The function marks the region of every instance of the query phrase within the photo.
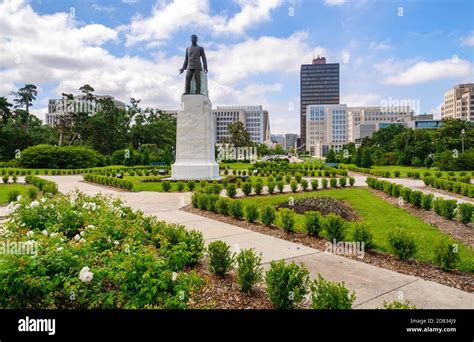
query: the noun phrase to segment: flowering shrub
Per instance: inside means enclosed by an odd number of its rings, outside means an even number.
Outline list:
[[[201,280],[193,271],[185,271],[203,256],[204,242],[201,233],[186,230],[180,225],[170,225],[124,207],[120,201],[103,195],[91,197],[73,191],[66,196],[59,196],[32,201],[28,199],[20,199],[9,207],[11,213],[0,237],[0,242],[5,240],[35,244],[37,248],[35,254],[0,254],[0,307],[26,309],[69,308],[185,308],[190,292],[197,290]]]

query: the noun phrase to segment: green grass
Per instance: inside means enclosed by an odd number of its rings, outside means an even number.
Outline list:
[[[429,171],[432,175],[439,170],[436,168],[431,168],[429,169],[425,167],[399,166],[401,165],[388,165],[386,166],[373,166],[370,168],[377,170],[390,171],[393,178],[393,174],[396,170],[400,172],[400,177],[408,177],[406,172],[419,172],[422,177],[423,173]],[[452,171],[456,176],[460,176],[461,171]],[[448,171],[441,171],[444,176],[448,176]],[[474,171],[464,171],[472,176]],[[341,164],[344,165],[348,165],[356,167],[356,164]]]
[[[16,190],[20,192],[20,193],[23,197],[27,196],[28,187],[29,188],[33,188],[33,186],[31,185],[19,184],[0,184],[0,205],[8,204],[8,193],[11,191]]]
[[[250,163],[240,163],[236,162],[234,163],[219,163],[220,167],[227,167],[227,166],[231,169],[248,169],[254,166]]]
[[[373,232],[375,245],[377,250],[385,252],[390,252],[390,248],[388,242],[388,232],[395,227],[400,227],[414,233],[418,249],[416,259],[429,262],[432,262],[434,258],[434,247],[438,239],[446,236],[442,232],[403,210],[386,202],[382,199],[371,193],[368,189],[362,188],[344,188],[346,189],[328,190],[322,190],[314,192],[268,196],[250,197],[246,197],[241,200],[245,203],[253,202],[259,205],[266,204],[270,204],[274,205],[286,202],[289,197],[297,198],[329,196],[345,202],[353,208],[358,214],[363,222],[367,224]],[[460,243],[459,249],[461,260],[457,268],[464,271],[474,272],[474,251],[468,247]],[[296,218],[295,223],[297,231],[304,232],[303,221],[303,215],[296,214]],[[347,236],[350,240],[354,229],[352,223],[349,227]]]

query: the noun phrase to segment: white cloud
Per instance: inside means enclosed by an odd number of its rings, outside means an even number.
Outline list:
[[[441,117],[441,107],[443,104],[444,103],[440,103],[439,105],[435,107],[430,109],[428,113],[430,114],[434,114],[433,117],[435,119],[440,119]]]
[[[474,33],[472,33],[469,35],[461,38],[461,46],[474,46]]]
[[[346,3],[346,0],[323,0],[324,4],[327,6],[340,6]]]
[[[160,105],[167,102],[177,103],[182,87],[178,84],[177,71],[178,60],[174,57],[158,59],[156,62],[137,57],[127,58],[117,58],[99,45],[117,37],[115,31],[102,25],[94,24],[80,27],[64,13],[58,13],[51,15],[37,15],[27,2],[8,0],[0,4],[0,29],[4,37],[0,39],[0,50],[5,52],[0,55],[0,77],[2,81],[1,94],[7,95],[18,85],[29,83],[40,85],[49,84],[57,84],[57,93],[66,92],[76,93],[81,84],[89,83],[95,87],[98,94],[109,94],[126,101],[131,96],[142,98],[146,104]],[[174,68],[169,67],[174,64]]]
[[[98,94],[106,94],[111,95],[122,101],[127,101],[131,97],[142,99],[142,105],[158,108],[177,108],[184,85],[184,76],[177,73],[183,61],[183,55],[169,55],[159,51],[150,60],[136,56],[126,57],[118,57],[113,55],[101,45],[117,38],[117,31],[102,25],[81,25],[68,17],[67,13],[57,13],[50,15],[40,15],[34,12],[27,2],[7,0],[0,4],[0,31],[4,34],[0,39],[0,50],[5,52],[0,55],[0,96],[7,95],[18,86],[31,82],[39,86],[52,85],[57,87],[51,91],[59,96],[63,92],[77,93],[80,86],[87,83],[93,86]],[[285,38],[261,37],[230,45],[214,45],[207,50],[209,62],[209,83],[211,100],[216,104],[261,104],[271,110],[286,113],[287,103],[282,104],[283,109],[277,110],[278,105],[268,102],[266,95],[283,93],[282,83],[249,80],[250,77],[259,76],[263,73],[298,74],[300,63],[309,63],[317,53],[324,55],[325,49],[321,47],[312,47],[307,42],[307,33],[300,32]],[[44,115],[44,92],[40,90],[34,113]],[[295,114],[294,120],[298,120],[299,116]],[[281,53],[283,46],[286,53]]]
[[[116,9],[115,7],[111,6],[104,6],[93,3],[91,7],[95,10],[101,12],[111,13],[115,11]]]
[[[456,77],[455,78],[469,79],[474,73],[474,69],[472,63],[466,60],[459,59],[455,60],[451,59],[441,60],[431,62],[421,61],[407,68],[402,68],[391,61],[392,68],[387,67],[383,70],[383,63],[375,67],[382,70],[387,76],[382,83],[398,85],[407,85],[421,83],[439,79]]]
[[[298,71],[302,63],[309,63],[315,55],[321,54],[324,55],[325,49],[321,47],[312,48],[306,43],[307,37],[307,33],[303,32],[297,32],[286,38],[279,38],[264,36],[257,39],[250,39],[241,43],[230,45],[218,45],[217,49],[207,52],[209,62],[210,68],[216,76],[218,82],[228,84],[244,79],[252,75],[264,73],[293,73]],[[284,47],[285,53],[280,53]]]
[[[153,7],[150,17],[135,16],[130,24],[121,26],[120,30],[126,32],[126,44],[129,46],[146,41],[164,41],[169,39],[173,33],[185,27],[198,28],[210,31],[215,34],[243,34],[249,28],[259,23],[270,19],[270,11],[276,8],[282,4],[282,0],[241,0],[237,1],[240,7],[240,11],[232,17],[228,17],[223,15],[209,15],[210,9],[208,0],[173,0],[169,2],[161,2]]]
[[[385,41],[376,42],[378,41],[373,41],[369,44],[369,48],[373,50],[387,50],[393,47],[391,46],[390,41],[391,40],[383,40]]]
[[[372,93],[353,93],[349,94],[342,94],[340,103],[346,104],[349,107],[373,106],[379,105],[381,99],[381,95]]]
[[[278,7],[282,4],[282,0],[257,0],[253,1],[245,0],[238,1],[241,6],[241,11],[231,18],[225,18],[225,20],[216,23],[213,28],[213,31],[217,33],[244,34],[247,28],[248,28],[263,21],[268,21],[270,18],[270,11]]]

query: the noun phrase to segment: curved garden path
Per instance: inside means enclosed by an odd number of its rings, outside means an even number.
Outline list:
[[[288,261],[303,262],[310,272],[313,279],[320,273],[324,277],[333,281],[344,281],[347,287],[356,292],[357,297],[354,308],[380,308],[384,300],[407,299],[419,308],[442,309],[474,308],[474,294],[466,292],[413,276],[403,274],[308,247],[193,214],[178,209],[189,204],[191,193],[126,192],[122,192],[82,182],[82,176],[74,176],[42,176],[57,183],[61,192],[65,193],[76,188],[85,193],[91,195],[101,192],[119,197],[125,201],[127,205],[168,222],[183,224],[188,228],[201,231],[207,243],[214,240],[223,240],[235,248],[253,248],[262,253],[264,267],[268,267],[269,261],[283,259]],[[355,175],[357,179],[356,186],[361,186],[365,184],[365,176]],[[407,186],[417,186],[420,181],[396,179],[396,181],[408,182]]]

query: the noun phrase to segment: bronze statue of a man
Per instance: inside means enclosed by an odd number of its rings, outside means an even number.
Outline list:
[[[185,70],[187,70],[186,77],[185,90],[185,94],[190,94],[191,82],[193,75],[196,83],[196,89],[195,94],[201,94],[201,80],[200,73],[202,69],[201,60],[202,59],[204,70],[207,74],[208,71],[207,66],[207,62],[205,54],[203,47],[197,45],[198,37],[192,34],[191,39],[192,45],[186,49],[185,59],[183,66],[179,71],[180,75]]]

